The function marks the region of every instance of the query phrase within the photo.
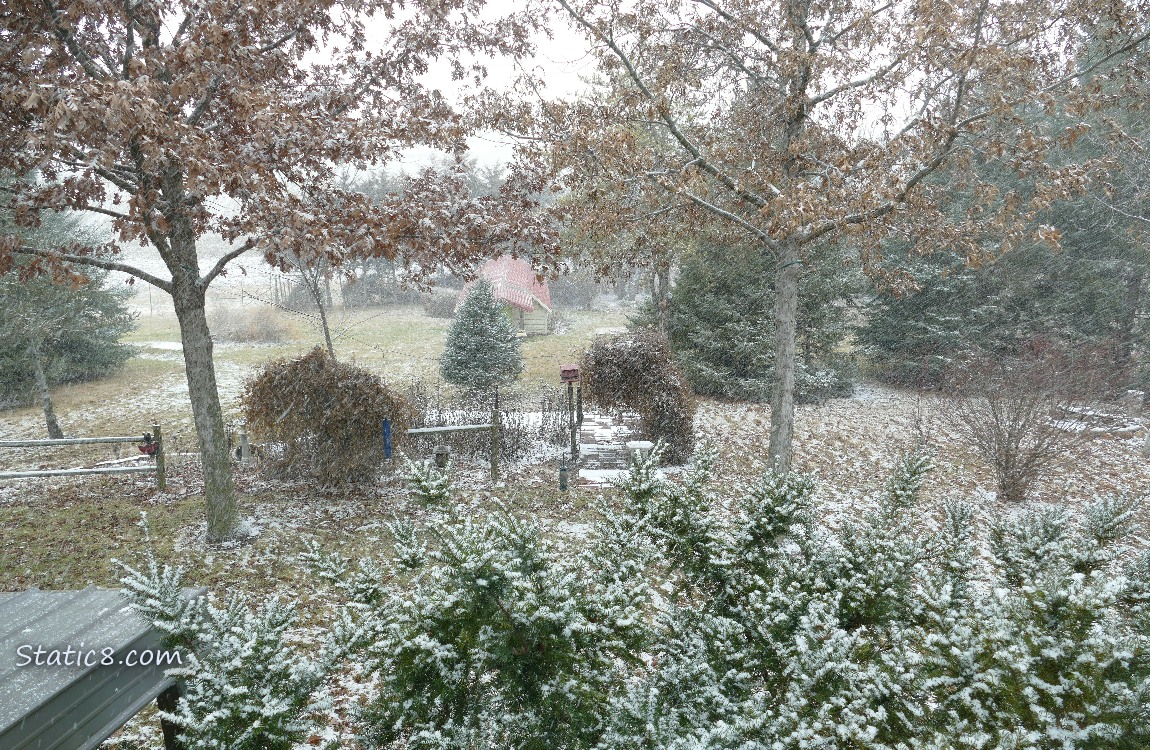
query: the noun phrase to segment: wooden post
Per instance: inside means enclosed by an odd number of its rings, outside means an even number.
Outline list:
[[[491,415],[491,448],[490,452],[492,481],[495,482],[499,480],[499,465],[500,418],[498,409],[493,409]]]
[[[570,453],[573,460],[578,459],[578,426],[576,422],[576,418],[574,398],[574,386],[572,382],[568,382],[568,401],[569,413],[570,435]]]
[[[176,713],[178,706],[178,699],[183,694],[178,682],[160,694],[157,698],[157,705],[160,711],[171,714]],[[180,728],[175,724],[161,718],[161,727],[163,735],[165,750],[184,750],[184,744],[180,739]]]
[[[164,451],[164,446],[162,438],[161,427],[159,424],[153,424],[153,438],[156,444],[155,458],[156,464],[157,488],[161,491],[166,491],[166,467]]]

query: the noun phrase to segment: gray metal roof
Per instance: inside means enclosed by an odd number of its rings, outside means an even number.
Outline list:
[[[131,609],[119,591],[90,587],[81,591],[29,591],[0,594],[0,749],[5,750],[92,750],[173,683],[162,672],[173,665],[140,667],[123,663],[129,653],[161,649],[161,635]],[[69,646],[93,666],[76,666],[77,656],[68,657],[73,666],[34,664],[36,647],[42,647],[41,661],[47,662],[52,651],[58,652],[56,662]],[[112,653],[110,666],[102,663],[104,653]]]

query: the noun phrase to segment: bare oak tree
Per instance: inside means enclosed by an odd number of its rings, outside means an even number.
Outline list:
[[[421,79],[434,65],[443,65],[456,80],[480,81],[484,69],[473,60],[527,52],[532,20],[526,12],[494,20],[480,20],[483,1],[339,0],[11,0],[0,13],[0,171],[24,178],[5,192],[18,224],[34,227],[43,211],[74,210],[110,217],[115,239],[94,250],[78,247],[35,248],[22,243],[15,233],[0,237],[0,272],[12,266],[16,253],[34,257],[30,270],[67,278],[82,265],[125,273],[170,294],[179,321],[190,397],[203,464],[209,540],[226,538],[236,522],[236,505],[205,308],[207,288],[245,253],[261,254],[274,265],[289,254],[307,260],[325,256],[334,266],[347,257],[402,257],[417,269],[473,262],[477,255],[518,248],[517,240],[540,229],[530,212],[532,185],[511,179],[500,195],[472,200],[457,180],[428,175],[410,181],[403,194],[376,201],[339,187],[336,165],[364,168],[388,159],[397,149],[421,143],[459,154],[477,118],[454,107]],[[133,242],[157,252],[167,272],[161,277],[117,258],[118,251]],[[217,260],[201,258],[196,238],[216,232],[235,245]]]
[[[551,145],[524,149],[549,162],[566,186],[599,191],[596,206],[603,226],[611,227],[639,189],[681,218],[685,228],[707,224],[723,227],[734,242],[751,240],[775,259],[774,360],[769,453],[781,468],[789,467],[792,451],[795,329],[799,282],[812,244],[839,234],[856,246],[865,269],[872,266],[885,239],[908,241],[919,250],[954,247],[973,259],[1003,253],[1027,235],[1057,242],[1056,232],[1036,222],[1037,211],[1057,198],[1080,191],[1090,178],[1090,165],[1059,163],[1058,147],[1082,134],[1082,127],[1051,129],[1021,113],[1045,107],[1083,114],[1116,99],[1144,69],[1150,7],[1145,0],[1037,0],[1033,2],[933,2],[929,0],[642,0],[624,5],[598,0],[553,0],[589,39],[605,76],[610,94],[571,102],[546,102],[536,112],[537,137]],[[1023,176],[1027,189],[1007,194],[980,180],[974,164],[992,159]],[[978,196],[965,216],[948,215],[940,197],[958,189]]]

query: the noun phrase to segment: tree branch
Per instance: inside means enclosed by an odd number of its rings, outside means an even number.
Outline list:
[[[25,246],[18,246],[11,251],[15,253],[57,260],[74,264],[99,268],[104,270],[122,272],[144,281],[170,294],[172,293],[171,283],[129,265],[90,256],[82,256],[50,250]]]
[[[1104,201],[1096,196],[1094,196],[1094,200],[1107,209],[1123,216],[1127,218],[1148,224],[1150,224],[1150,218],[1137,214],[1133,214],[1123,210],[1116,205],[1115,204]]]
[[[716,13],[725,20],[743,28],[750,35],[765,46],[768,50],[777,55],[779,51],[778,47],[760,32],[742,23],[733,15],[723,9],[713,0],[692,0],[710,9]]]
[[[134,20],[131,15],[131,11],[130,0],[125,0],[125,46],[122,64],[122,80],[129,80],[131,74],[130,69],[130,63],[135,51],[135,35],[133,27]]]
[[[264,53],[272,51],[278,48],[298,35],[302,29],[302,25],[297,27],[288,32],[278,39],[272,42],[258,48],[259,53]]]
[[[208,107],[213,100],[222,80],[222,76],[217,74],[210,83],[203,97],[193,110],[186,120],[186,125],[193,127],[197,126],[206,112]]]
[[[108,74],[100,69],[91,55],[79,45],[73,34],[58,23],[60,12],[50,0],[45,0],[44,4],[45,10],[51,15],[53,33],[61,41],[84,70],[92,79],[99,80],[107,78]]]
[[[892,7],[895,3],[889,2],[867,13],[863,16],[853,21],[837,31],[833,32],[823,32],[815,47],[828,43],[833,46],[841,37],[849,32],[864,20],[870,20],[884,12]]]
[[[203,288],[207,288],[212,282],[217,277],[225,270],[226,265],[255,246],[255,241],[249,238],[239,247],[227,253],[220,258],[209,272],[197,281],[197,286]]]
[[[724,45],[714,36],[697,25],[689,25],[688,29],[700,35],[710,42],[710,48],[724,53],[734,67],[743,72],[758,85],[763,86],[767,81],[767,77],[760,74],[750,69],[740,57],[735,52]]]
[[[98,206],[85,204],[73,207],[77,210],[82,210],[108,216],[117,219],[128,221],[132,221],[132,217],[126,214]]]
[[[741,188],[736,181],[705,158],[700,150],[680,129],[677,122],[657,99],[642,79],[630,58],[611,37],[604,35],[586,19],[577,13],[567,0],[558,0],[576,22],[605,43],[620,61],[645,98],[655,107],[657,113],[675,140],[694,157],[691,163],[720,182],[738,197],[760,208],[767,207],[768,201],[761,196]],[[705,3],[709,0],[695,0]]]
[[[807,108],[812,108],[846,91],[868,85],[881,79],[895,69],[908,57],[909,53],[900,54],[888,65],[876,71],[869,76],[842,84],[810,100]]]
[[[777,243],[766,233],[743,218],[704,199],[685,189],[674,190],[663,184],[653,175],[648,175],[649,179],[655,184],[672,194],[681,196],[712,213],[736,224],[756,237],[772,250],[776,249]]]

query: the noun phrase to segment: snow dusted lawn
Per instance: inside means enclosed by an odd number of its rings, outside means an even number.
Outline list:
[[[947,407],[944,400],[871,383],[861,383],[852,398],[831,400],[821,405],[801,405],[796,408],[795,468],[818,476],[818,496],[829,516],[857,513],[875,493],[881,491],[897,458],[924,442],[935,454],[935,468],[928,477],[923,498],[937,504],[954,497],[976,502],[988,514],[998,513],[1017,506],[996,500],[994,477],[976,455],[948,432],[938,414]],[[1101,494],[1150,495],[1150,460],[1141,455],[1145,432],[1124,438],[1094,437],[1060,458],[1035,488],[1031,501],[1077,504]],[[732,475],[751,477],[765,469],[770,410],[766,404],[728,404],[703,400],[696,421],[698,430],[722,448],[721,469]],[[1150,501],[1142,509],[1144,521],[1150,522]]]
[[[386,521],[399,516],[433,523],[438,512],[409,502],[399,477],[388,477],[378,488],[328,492],[304,485],[271,482],[250,468],[237,474],[243,513],[259,529],[255,541],[228,549],[205,549],[201,540],[202,510],[194,446],[187,432],[172,432],[170,491],[157,494],[148,475],[7,481],[0,483],[0,590],[16,590],[35,585],[51,589],[115,584],[118,575],[110,561],[138,550],[142,539],[134,524],[140,512],[148,510],[161,559],[188,566],[192,581],[222,590],[238,587],[262,594],[310,586],[292,565],[306,537],[336,544],[348,552],[387,550]],[[938,405],[922,401],[913,394],[864,383],[853,398],[797,407],[795,468],[816,474],[823,515],[832,520],[861,512],[884,486],[895,460],[925,437],[935,452],[935,467],[923,492],[926,502],[938,504],[954,496],[976,501],[988,518],[1008,508],[994,497],[994,479],[973,454],[947,437],[933,414]],[[491,488],[483,465],[461,466],[457,475],[466,504],[484,508],[495,494],[511,507],[551,524],[564,536],[578,536],[598,497],[611,489],[577,488],[567,493],[557,492],[558,451],[544,451],[510,470],[502,486]],[[1150,493],[1150,463],[1141,456],[1142,433],[1130,438],[1093,438],[1061,458],[1036,488],[1033,500],[1075,504],[1104,493]],[[751,478],[765,469],[769,407],[702,400],[696,420],[698,433],[721,448],[720,475]],[[60,449],[46,453],[5,452],[9,464],[65,466],[83,464],[81,459]],[[22,434],[31,416],[0,417],[0,435]],[[1150,522],[1150,508],[1142,507],[1144,521]]]

